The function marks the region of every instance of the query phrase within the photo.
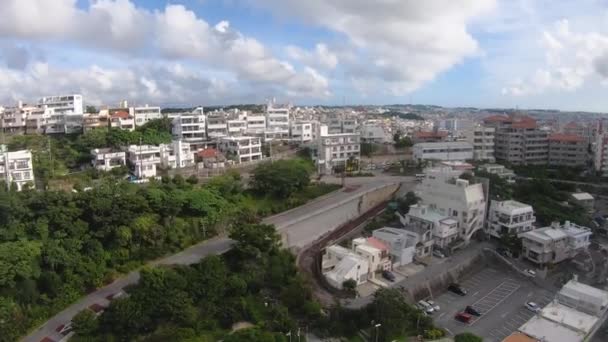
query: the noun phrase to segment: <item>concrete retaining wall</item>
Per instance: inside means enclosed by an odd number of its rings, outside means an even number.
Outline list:
[[[312,243],[321,237],[333,231],[344,224],[358,217],[380,203],[389,200],[399,187],[399,183],[384,185],[374,188],[358,196],[346,199],[299,218],[280,228],[283,244],[291,248],[298,250]]]

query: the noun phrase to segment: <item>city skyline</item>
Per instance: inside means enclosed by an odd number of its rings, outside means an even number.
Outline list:
[[[81,93],[90,104],[112,103],[125,99],[153,105],[260,103],[271,97],[303,105],[426,103],[450,107],[543,108],[604,112],[608,102],[604,93],[608,82],[608,7],[600,1],[509,1],[505,0],[411,1],[305,1],[246,0],[162,1],[120,0],[79,1],[3,0],[0,6],[0,105],[11,105],[18,100],[31,101],[43,94]]]

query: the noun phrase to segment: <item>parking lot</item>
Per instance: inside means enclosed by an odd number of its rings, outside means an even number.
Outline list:
[[[436,324],[454,335],[465,331],[469,331],[481,336],[488,342],[499,342],[516,330],[531,317],[535,314],[524,307],[525,303],[531,301],[543,307],[552,300],[554,293],[538,287],[531,281],[507,268],[498,265],[485,269],[459,282],[468,292],[466,296],[460,296],[451,292],[445,292],[434,298],[441,308],[440,312],[432,314]],[[481,313],[481,317],[475,317],[467,324],[455,320],[454,316],[469,305]]]

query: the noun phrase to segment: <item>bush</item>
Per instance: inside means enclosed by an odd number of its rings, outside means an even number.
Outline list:
[[[483,342],[482,338],[478,336],[468,332],[467,332],[456,335],[454,339],[455,342]]]

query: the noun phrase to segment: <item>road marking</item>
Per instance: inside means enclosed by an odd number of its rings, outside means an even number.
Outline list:
[[[449,329],[447,328],[443,328],[452,336],[454,336],[453,332]]]
[[[507,312],[503,314],[502,313],[501,318],[506,318],[504,317],[508,316],[509,313]]]
[[[446,313],[445,312],[441,314],[438,316],[438,320],[439,319],[445,315]]]
[[[479,295],[479,291],[475,292],[472,296],[476,296],[478,293]]]

